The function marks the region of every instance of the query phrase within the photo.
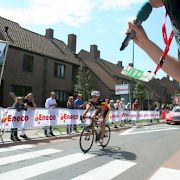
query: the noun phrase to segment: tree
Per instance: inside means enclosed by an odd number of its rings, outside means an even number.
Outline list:
[[[81,93],[84,99],[86,100],[90,98],[90,94],[92,90],[92,78],[88,69],[85,64],[82,63],[79,68],[78,71],[78,73],[76,77],[76,82],[77,82],[74,86],[74,91],[76,94]]]
[[[142,82],[140,82],[139,81],[135,84],[135,88],[134,92],[135,90],[134,94],[135,98],[139,100],[141,103],[141,107],[143,110],[143,101],[145,100],[146,96],[146,89]]]

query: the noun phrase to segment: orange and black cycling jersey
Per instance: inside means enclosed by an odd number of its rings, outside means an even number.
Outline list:
[[[96,114],[97,115],[102,111],[100,110],[104,109],[103,117],[105,118],[109,110],[108,104],[104,101],[106,100],[100,98],[98,101],[97,103],[96,101],[96,103],[91,100],[89,101],[89,105],[95,107],[93,108],[97,109]]]

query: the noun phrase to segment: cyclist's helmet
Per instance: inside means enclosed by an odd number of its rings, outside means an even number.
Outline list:
[[[98,91],[92,91],[91,94],[91,96],[100,97],[100,92]]]

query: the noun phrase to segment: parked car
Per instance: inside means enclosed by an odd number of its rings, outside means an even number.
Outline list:
[[[176,123],[174,124],[180,123],[180,106],[175,106],[172,110],[167,113],[166,116],[165,121],[166,119],[167,124]]]

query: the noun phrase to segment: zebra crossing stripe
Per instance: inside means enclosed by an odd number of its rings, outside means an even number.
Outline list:
[[[69,155],[55,159],[47,161],[33,165],[17,169],[7,172],[0,174],[0,179],[3,180],[11,179],[16,180],[21,180],[29,178],[55,170],[71,165],[87,159],[94,157],[96,155],[85,154],[81,153],[77,153],[75,154]]]
[[[149,180],[161,180],[159,179],[166,180],[171,180],[169,179],[176,180],[180,180],[180,170],[167,168],[165,168],[163,167],[159,169]]]
[[[31,145],[16,145],[18,146],[14,146],[5,148],[0,148],[0,153],[5,152],[18,150],[23,149],[32,148],[35,146]]]
[[[71,180],[86,180],[99,179],[108,180],[113,178],[122,173],[136,164],[136,163],[128,161],[118,160],[114,160],[104,165],[94,169],[88,172],[74,178]]]
[[[17,162],[30,159],[39,157],[55,153],[61,152],[63,150],[49,149],[43,149],[45,150],[41,150],[29,152],[21,154],[9,156],[7,157],[0,158],[0,166],[5,165],[11,163]]]

